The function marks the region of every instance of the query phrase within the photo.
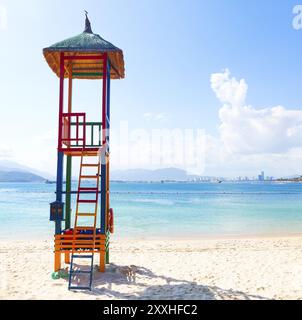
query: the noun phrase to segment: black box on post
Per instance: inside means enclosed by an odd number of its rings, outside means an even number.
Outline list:
[[[57,201],[50,203],[50,221],[64,221],[65,217],[64,216],[64,203],[62,202]]]

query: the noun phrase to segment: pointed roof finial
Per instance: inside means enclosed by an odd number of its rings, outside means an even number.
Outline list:
[[[93,33],[91,28],[91,24],[88,18],[88,13],[85,9],[84,11],[86,16],[85,23],[85,28],[84,32],[89,33],[93,34],[91,33]]]

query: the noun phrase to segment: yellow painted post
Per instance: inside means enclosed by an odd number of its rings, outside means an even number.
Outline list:
[[[103,273],[105,272],[105,253],[106,252],[102,251],[100,253],[100,260],[99,271]]]
[[[61,252],[59,251],[55,251],[54,264],[54,272],[56,272],[60,270],[61,268]]]
[[[70,255],[68,251],[66,251],[65,254],[65,262],[66,264],[70,264]]]

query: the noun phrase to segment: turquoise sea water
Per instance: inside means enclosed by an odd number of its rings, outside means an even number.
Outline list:
[[[302,184],[254,183],[227,183],[217,184],[173,183],[169,184],[151,183],[111,183],[111,205],[114,209],[115,215],[115,230],[117,235],[121,237],[138,237],[142,238],[155,237],[168,237],[233,236],[267,234],[291,234],[302,233]],[[0,238],[27,238],[52,237],[55,225],[49,221],[49,203],[55,200],[55,185],[40,183],[0,183]]]

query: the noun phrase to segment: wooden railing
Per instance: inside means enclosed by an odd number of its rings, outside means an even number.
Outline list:
[[[85,143],[85,147],[89,148],[90,147],[99,147],[102,145],[101,141],[101,137],[102,123],[100,122],[86,122],[85,125],[86,136]],[[85,124],[81,123],[77,124],[76,122],[72,122],[71,125],[71,127],[76,127],[77,125],[82,126]]]
[[[61,140],[59,141],[60,151],[84,150],[88,149],[98,148],[102,146],[102,122],[86,122],[86,113],[63,113],[61,122],[62,128],[62,136],[58,138]]]

